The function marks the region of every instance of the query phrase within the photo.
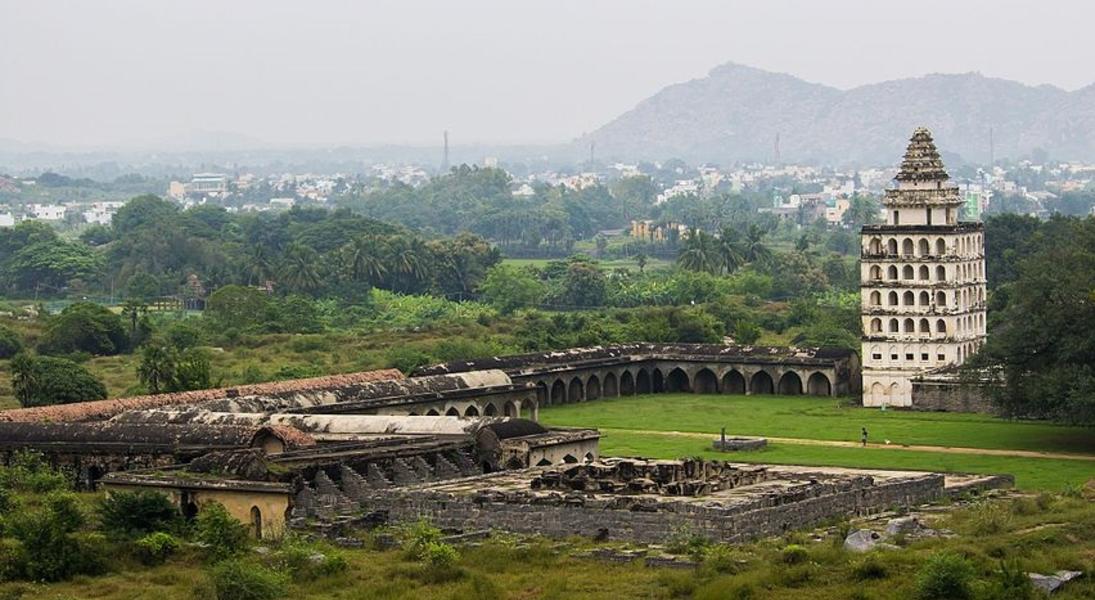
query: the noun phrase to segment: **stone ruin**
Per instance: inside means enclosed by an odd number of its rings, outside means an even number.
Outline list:
[[[720,461],[710,461],[692,458],[675,461],[646,461],[620,460],[576,465],[563,470],[549,470],[533,478],[530,482],[530,489],[537,490],[575,491],[624,495],[633,494],[652,494],[662,496],[704,496],[719,491],[760,483],[769,480],[768,468],[761,466],[742,466]]]

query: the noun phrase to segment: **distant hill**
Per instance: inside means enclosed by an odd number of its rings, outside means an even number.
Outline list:
[[[594,141],[598,157],[630,160],[680,158],[691,162],[772,161],[777,133],[782,161],[874,165],[895,164],[915,126],[930,127],[941,151],[977,164],[989,161],[989,132],[992,127],[996,158],[1022,158],[1040,150],[1057,160],[1095,160],[1095,83],[1073,93],[1048,85],[1034,87],[973,73],[949,75],[937,74],[861,86],[845,91],[778,73],[731,63],[713,69],[706,77],[666,87],[619,117],[575,142],[581,148]]]

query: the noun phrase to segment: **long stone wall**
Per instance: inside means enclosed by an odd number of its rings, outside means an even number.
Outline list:
[[[389,519],[399,521],[427,518],[442,527],[466,530],[496,528],[522,533],[539,534],[558,538],[577,535],[659,544],[682,531],[720,541],[735,542],[782,534],[790,530],[813,526],[831,517],[866,514],[898,506],[910,506],[929,502],[942,496],[944,480],[941,474],[924,474],[874,481],[870,477],[804,482],[789,487],[765,489],[760,485],[756,496],[742,502],[722,504],[714,500],[703,503],[655,503],[644,509],[638,504],[624,510],[610,508],[614,499],[588,499],[575,494],[519,501],[488,493],[461,495],[425,488],[394,490],[372,495],[364,504],[370,512],[386,512]],[[477,482],[484,488],[490,488],[490,475]]]

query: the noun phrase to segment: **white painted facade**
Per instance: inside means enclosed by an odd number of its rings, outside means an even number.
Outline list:
[[[983,227],[980,223],[958,222],[959,207],[963,202],[956,187],[951,185],[927,130],[917,129],[897,178],[898,187],[888,190],[883,202],[886,210],[886,224],[865,226],[862,231],[861,268],[863,405],[868,406],[911,406],[911,377],[920,372],[949,365],[962,365],[985,341],[985,304],[986,298]]]

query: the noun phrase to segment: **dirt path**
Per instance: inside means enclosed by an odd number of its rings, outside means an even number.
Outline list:
[[[908,445],[869,443],[866,450],[905,450],[951,454],[967,454],[974,455],[1061,459],[1095,461],[1094,455],[1018,450],[920,445]],[[861,448],[860,443],[847,441],[823,440],[800,438],[790,438],[763,436],[771,442],[799,445],[824,446],[852,448]],[[707,433],[606,428],[599,428],[607,433],[614,431],[625,433],[701,438],[713,440],[718,436]]]

